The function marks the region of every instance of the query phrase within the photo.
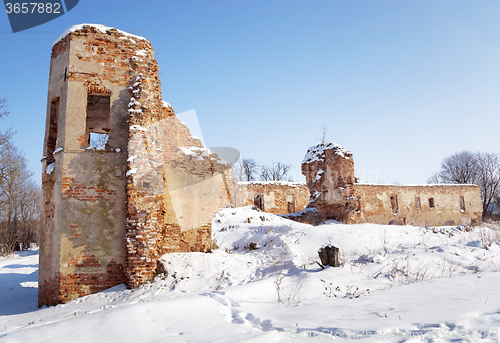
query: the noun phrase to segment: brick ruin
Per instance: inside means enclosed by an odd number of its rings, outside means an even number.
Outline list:
[[[333,143],[320,144],[309,149],[302,164],[302,172],[305,176],[311,196],[306,209],[300,214],[301,220],[315,224],[329,219],[333,219],[345,223],[366,223],[407,225],[458,225],[463,224],[476,225],[480,223],[482,214],[482,207],[480,190],[479,186],[473,185],[442,184],[436,185],[408,185],[404,186],[394,185],[360,184],[354,174],[354,162],[352,153]]]
[[[244,195],[238,198],[237,206],[243,206],[254,205],[259,209],[263,211],[275,214],[286,214],[298,212],[304,210],[309,200],[309,189],[305,183],[282,181],[253,181],[249,182],[240,182],[239,184],[242,190],[239,194]]]
[[[224,207],[254,205],[264,211],[315,224],[331,218],[346,223],[410,224],[417,225],[475,224],[480,222],[482,210],[479,187],[471,185],[432,185],[408,186],[360,184],[354,176],[353,154],[334,144],[321,144],[309,149],[302,164],[302,173],[306,176],[307,183],[277,182],[262,182],[236,183],[232,177],[230,165],[203,145],[176,116],[171,106],[162,100],[159,69],[152,46],[146,39],[104,26],[86,24],[72,27],[53,45],[51,57],[44,148],[42,185],[44,213],[40,237],[39,306],[59,304],[124,283],[132,289],[152,279],[158,258],[169,252],[207,252],[211,250],[211,221],[214,213]]]
[[[160,80],[152,46],[146,39],[100,25],[81,25],[70,28],[53,46],[51,56],[42,180],[44,215],[40,239],[39,306],[58,304],[123,283],[134,288],[151,279],[155,271],[157,259],[166,252],[211,251],[211,220],[214,213],[232,203],[231,186],[233,182],[229,164],[204,147],[199,139],[192,137],[187,127],[177,119],[171,106],[162,100]]]

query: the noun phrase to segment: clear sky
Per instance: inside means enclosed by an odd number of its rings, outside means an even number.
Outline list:
[[[301,180],[300,165],[308,147],[320,142],[323,124],[328,128],[326,139],[337,143],[354,153],[356,175],[366,182],[395,183],[425,183],[431,173],[438,171],[443,158],[461,150],[500,152],[500,1],[420,1],[349,0],[273,1],[238,0],[216,1],[111,1],[81,0],[73,10],[50,22],[23,32],[12,34],[5,11],[0,14],[0,96],[8,99],[10,116],[0,120],[0,131],[10,127],[16,130],[15,143],[24,151],[36,178],[40,180],[51,44],[71,25],[83,23],[99,23],[143,36],[153,44],[159,65],[164,100],[169,102],[177,113],[195,109],[207,146],[228,146],[240,150],[243,157],[255,159],[259,164],[270,164],[272,160],[292,164],[295,180]]]

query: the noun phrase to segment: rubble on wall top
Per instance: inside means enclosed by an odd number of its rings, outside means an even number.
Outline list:
[[[210,150],[206,148],[202,148],[191,146],[193,147],[179,147],[180,149],[184,154],[196,157],[200,160],[204,160],[203,156],[204,157],[209,157],[210,155]]]
[[[238,183],[241,185],[285,185],[295,187],[300,187],[306,185],[306,183],[304,182],[281,181],[239,181]]]
[[[185,154],[190,156],[197,157],[198,160],[204,160],[205,157],[209,158],[213,161],[219,163],[217,164],[226,165],[230,165],[230,163],[221,158],[213,151],[208,148],[202,148],[194,146],[189,146],[191,147],[179,147],[180,150]]]
[[[336,143],[329,143],[325,144],[321,143],[317,145],[309,148],[306,154],[302,163],[310,163],[318,161],[324,161],[325,151],[331,149],[335,149],[335,154],[346,159],[350,159],[352,157],[352,153],[346,150]]]
[[[107,33],[109,30],[113,29],[127,37],[132,38],[139,40],[147,40],[143,37],[139,36],[128,33],[118,29],[112,27],[108,27],[104,25],[98,24],[91,24],[86,23],[82,24],[74,25],[69,28],[54,42],[52,46],[53,46],[63,39],[69,34],[72,32],[74,32],[82,29],[86,26],[94,27],[98,30],[103,33]]]

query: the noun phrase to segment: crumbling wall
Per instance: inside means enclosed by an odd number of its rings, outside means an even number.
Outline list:
[[[343,222],[347,222],[350,212],[357,209],[359,204],[353,195],[353,186],[356,180],[354,174],[354,163],[352,153],[333,143],[320,144],[309,149],[304,159],[301,167],[302,173],[305,177],[310,193],[310,200],[307,208],[315,208],[317,218],[320,220],[334,219]]]
[[[230,192],[226,186],[229,165],[203,148],[199,140],[192,137],[187,127],[178,120],[169,104],[162,101],[160,80],[152,46],[146,39],[100,25],[80,25],[70,28],[53,46],[50,71],[43,167],[43,186],[44,220],[41,236],[39,285],[39,305],[53,305],[102,290],[124,282],[131,287],[136,287],[152,278],[157,258],[166,252],[183,251],[209,251],[211,247],[211,217],[214,212],[230,203]],[[194,199],[205,199],[197,204]],[[102,140],[97,146],[93,140]]]
[[[229,165],[220,160],[217,155],[202,147],[200,140],[191,137],[187,128],[173,114],[157,121],[131,120],[131,135],[129,141],[128,204],[127,232],[126,236],[128,257],[127,277],[131,286],[137,286],[150,279],[154,273],[157,259],[166,252],[207,252],[211,250],[211,221],[214,213],[220,209],[230,205],[230,200],[227,195],[224,180]],[[132,112],[134,116],[143,115],[142,112]],[[141,94],[148,94],[143,89]],[[142,102],[136,97],[136,102]]]
[[[305,183],[299,183],[283,181],[253,181],[251,182],[240,182],[241,191],[242,197],[239,206],[246,206],[256,204],[256,198],[261,197],[261,209],[266,212],[277,214],[287,214],[302,211],[306,206],[309,200],[309,189]]]
[[[104,32],[92,27],[83,27],[79,30],[68,32],[53,46],[51,60],[49,82],[46,131],[43,164],[43,181],[44,220],[41,240],[39,282],[39,305],[51,305],[63,302],[125,282],[126,253],[124,245],[126,209],[125,175],[126,167],[128,86],[130,81],[130,61],[135,51],[150,45],[146,40],[138,40],[133,43],[128,40],[120,39],[125,36],[114,28]],[[104,115],[108,117],[108,141],[99,147],[90,148],[88,119],[88,103],[91,96],[103,97],[108,104]]]
[[[466,224],[477,225],[481,219],[482,210],[479,187],[474,185],[419,185],[409,186],[358,184],[354,174],[353,154],[335,144],[330,143],[325,145],[320,144],[309,149],[302,164],[302,172],[306,177],[311,196],[306,210],[295,219],[314,224],[330,219],[337,220],[344,223],[363,223],[367,222],[380,224],[413,225],[453,225]]]
[[[359,210],[350,213],[348,223],[360,223],[367,222],[380,224],[415,225],[459,225],[464,224],[477,225],[481,222],[482,208],[479,187],[474,185],[420,185],[410,186],[388,185],[354,184],[354,193],[360,204]]]

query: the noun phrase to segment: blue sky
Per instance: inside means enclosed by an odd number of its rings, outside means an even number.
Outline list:
[[[320,142],[323,124],[328,128],[326,138],[353,152],[357,176],[368,182],[425,183],[429,175],[439,169],[442,158],[463,150],[500,152],[500,20],[500,1],[334,1],[237,1],[105,1],[81,0],[72,11],[48,23],[23,32],[12,34],[6,13],[0,13],[1,65],[0,97],[8,98],[10,116],[0,120],[0,131],[10,127],[17,131],[15,142],[25,153],[36,179],[40,178],[51,45],[69,26],[82,23],[99,23],[143,36],[153,44],[159,65],[164,100],[169,102],[177,113],[195,109],[208,146],[228,146],[240,150],[243,157],[255,159],[259,164],[270,164],[272,160],[292,164],[294,178],[300,181],[300,165],[308,147]]]

